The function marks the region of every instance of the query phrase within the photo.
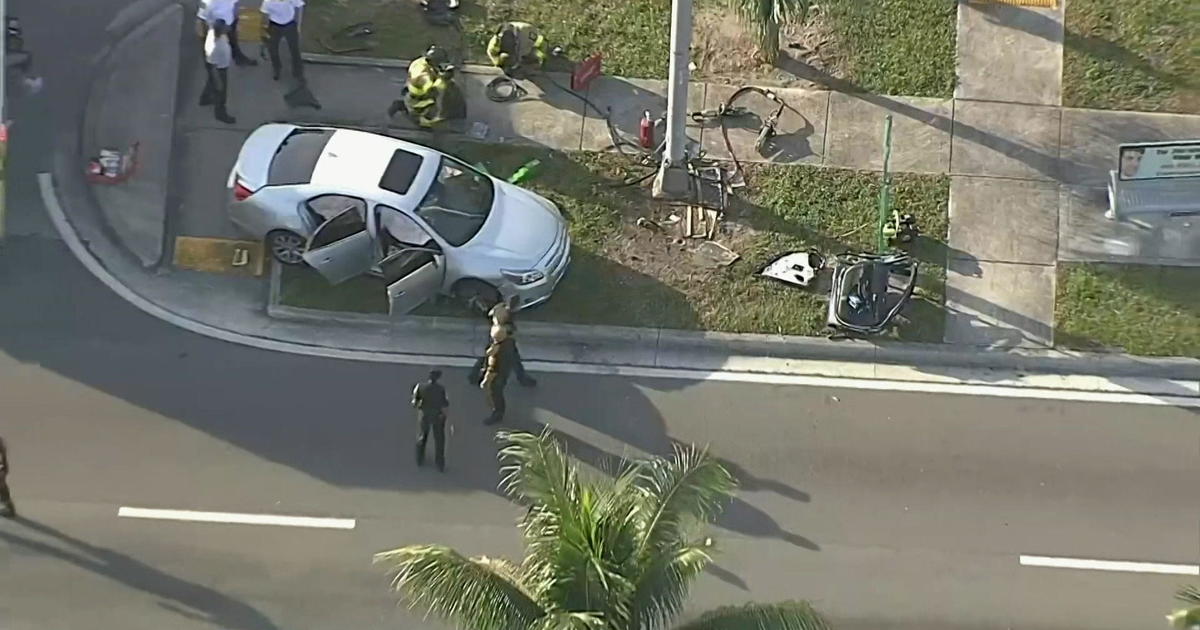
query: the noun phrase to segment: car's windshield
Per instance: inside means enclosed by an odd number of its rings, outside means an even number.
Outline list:
[[[452,246],[462,246],[478,233],[491,211],[495,193],[492,181],[486,176],[460,162],[446,157],[442,157],[435,180],[416,209],[417,214],[434,230]]]

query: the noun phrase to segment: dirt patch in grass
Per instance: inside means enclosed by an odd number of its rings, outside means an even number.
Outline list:
[[[1200,357],[1200,296],[1195,289],[1200,286],[1200,268],[1084,263],[1060,263],[1058,269],[1055,327],[1055,343],[1064,347],[1092,350],[1119,350],[1135,354]]]
[[[540,170],[527,186],[557,203],[568,216],[574,245],[572,265],[551,301],[524,314],[526,319],[578,323],[808,335],[824,333],[825,296],[760,278],[757,274],[771,259],[785,252],[815,247],[828,254],[872,247],[879,174],[808,167],[757,166],[749,169],[749,197],[730,211],[715,240],[742,256],[740,260],[724,268],[701,254],[703,239],[680,239],[671,227],[661,231],[637,225],[638,218],[651,219],[661,226],[670,225],[670,215],[683,216],[683,208],[650,199],[647,185],[619,186],[649,172],[620,154],[556,153],[541,148],[454,142],[443,143],[440,148],[487,167],[495,176],[506,177],[531,158],[543,161]],[[913,249],[924,265],[918,293],[895,334],[902,339],[941,341],[943,321],[947,183],[945,176],[896,176],[895,205],[917,216],[925,234]],[[360,283],[357,288],[383,294],[381,287]],[[295,294],[285,289],[285,301]]]

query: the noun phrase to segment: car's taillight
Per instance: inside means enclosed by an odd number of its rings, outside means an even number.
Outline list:
[[[254,193],[240,181],[236,181],[234,187],[233,192],[234,198],[238,201],[244,201]]]

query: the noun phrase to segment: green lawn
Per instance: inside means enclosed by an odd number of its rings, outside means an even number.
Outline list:
[[[555,201],[569,216],[574,245],[572,266],[552,300],[522,316],[526,319],[578,323],[810,335],[823,334],[825,303],[819,296],[757,277],[757,272],[776,254],[816,246],[829,253],[871,245],[879,182],[876,174],[805,167],[756,166],[749,174],[751,197],[734,229],[718,239],[740,253],[743,259],[726,268],[712,269],[691,264],[691,255],[667,236],[632,226],[639,216],[660,219],[679,210],[650,200],[643,187],[615,187],[616,183],[647,172],[620,155],[550,152],[539,148],[452,142],[441,147],[474,162],[482,162],[497,176],[506,176],[532,157],[544,163],[528,187]],[[918,216],[926,236],[917,246],[918,255],[926,262],[920,292],[898,334],[905,339],[941,341],[948,181],[941,176],[896,176],[896,205]],[[351,311],[385,310],[380,281],[363,278],[336,289],[338,296],[312,294],[330,292],[329,286],[309,271],[301,279],[291,272],[284,277],[283,302],[290,305],[334,309],[343,300]],[[420,314],[445,314],[455,312],[443,303]]]
[[[1200,268],[1078,263],[1060,263],[1058,270],[1055,342],[1061,346],[1079,349],[1117,349],[1140,355],[1200,356],[1200,292]]]
[[[384,286],[381,279],[367,276],[361,276],[338,285],[331,285],[308,266],[282,266],[280,292],[280,303],[289,306],[313,309],[359,313],[376,313],[387,312],[388,307]]]
[[[428,26],[414,2],[387,0],[308,0],[303,44],[308,51],[326,53],[330,35],[345,25],[363,21],[374,22],[373,49],[347,54],[407,59],[418,57],[432,42],[447,47],[467,62],[488,63],[483,49],[497,25],[513,18],[538,25],[551,44],[565,46],[569,57],[578,60],[598,51],[604,55],[604,74],[634,78],[666,79],[669,59],[669,0],[462,0],[460,28]],[[822,5],[837,52],[840,77],[860,89],[888,94],[951,97],[955,80],[954,64],[956,0],[832,0]],[[697,0],[697,7],[721,7],[724,0]],[[570,66],[556,64],[560,70]]]
[[[669,0],[557,0],[553,2],[534,0],[463,0],[459,9],[461,28],[431,26],[424,19],[415,1],[397,2],[393,0],[309,0],[306,11],[305,50],[328,53],[322,42],[338,29],[354,22],[371,21],[376,25],[375,48],[348,54],[409,59],[417,57],[433,42],[454,51],[464,61],[487,64],[485,48],[495,28],[509,19],[537,24],[551,44],[563,46],[576,61],[595,52],[604,53],[604,73],[619,76],[665,79],[669,54]]]
[[[1066,6],[1066,32],[1064,46],[1063,105],[1076,107],[1200,113],[1200,5],[1194,0],[1070,0]]]
[[[832,32],[834,53],[841,76],[860,90],[884,94],[952,98],[956,82],[955,64],[957,0],[831,0],[820,4]]]

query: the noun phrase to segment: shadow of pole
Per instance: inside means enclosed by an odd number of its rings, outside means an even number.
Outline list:
[[[829,73],[784,54],[776,63],[778,68],[797,77],[824,85],[832,90],[854,94],[858,98],[900,115],[913,119],[964,140],[987,147],[1021,162],[1056,181],[1060,177],[1059,157],[1050,155],[950,117],[933,113],[883,95],[875,94],[850,81],[836,77]]]

